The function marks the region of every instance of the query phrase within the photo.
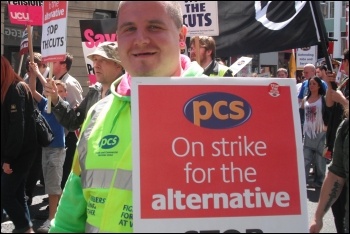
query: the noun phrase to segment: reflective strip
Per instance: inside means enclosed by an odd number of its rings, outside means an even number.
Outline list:
[[[85,229],[85,233],[99,233],[100,229],[99,228],[92,225],[87,222],[86,221]]]
[[[115,170],[109,169],[96,169],[92,170],[88,170],[82,171],[81,177],[82,185],[84,189],[89,188],[110,188]],[[114,188],[132,191],[132,171],[130,170],[118,169],[117,172],[116,179],[113,185]]]
[[[110,95],[100,100],[91,113],[91,118],[89,123],[85,130],[81,133],[81,137],[77,146],[79,157],[79,161],[81,170],[84,171],[86,168],[85,163],[87,155],[87,146],[88,140],[93,128],[95,125],[96,120],[101,112],[101,111],[105,106],[106,102],[107,104],[113,96],[114,95]]]
[[[114,184],[115,189],[116,188],[120,188],[120,189],[132,191],[132,171],[130,170],[118,169],[117,171],[117,175],[116,180]]]

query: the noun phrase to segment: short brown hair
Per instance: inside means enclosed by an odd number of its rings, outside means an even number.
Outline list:
[[[33,55],[34,63],[37,63],[38,67],[42,66],[41,65],[46,68],[47,66],[47,64],[43,63],[42,62],[42,55],[38,52],[34,52]],[[30,55],[27,56],[26,64],[25,64],[27,72],[29,71],[29,65],[30,59]]]
[[[210,36],[199,36],[199,42],[200,46],[205,48],[207,50],[212,50],[211,57],[214,61],[215,57],[216,51],[216,44],[214,38]],[[195,43],[195,36],[193,36],[192,38],[191,36],[190,43],[191,45]]]

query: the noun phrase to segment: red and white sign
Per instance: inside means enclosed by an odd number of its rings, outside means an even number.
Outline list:
[[[8,1],[8,9],[9,17],[11,24],[15,24],[32,25],[40,26],[43,24],[42,17],[42,9],[43,1]]]
[[[28,34],[27,27],[23,30],[22,37],[20,47],[20,55],[22,55],[28,53],[29,48],[28,41]],[[31,34],[33,31],[33,27],[29,27],[31,28]]]
[[[68,1],[44,1],[43,14],[42,40],[41,45],[41,52],[44,63],[45,62],[64,61],[66,56],[67,30]]]
[[[231,232],[290,232],[308,232],[308,224],[306,188],[299,111],[295,96],[296,90],[295,81],[290,79],[268,78],[218,78],[135,78],[131,78],[133,94],[131,98],[132,105],[133,167],[133,222],[134,232],[175,232],[179,233],[192,232],[200,233],[210,230],[218,233]]]

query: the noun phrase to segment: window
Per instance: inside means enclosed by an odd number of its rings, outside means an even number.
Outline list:
[[[334,2],[332,1],[333,2],[329,2],[329,18],[334,18]]]
[[[93,19],[103,19],[112,18],[116,18],[116,12],[114,11],[99,10],[95,10],[95,12],[93,14]]]
[[[322,1],[321,4],[321,10],[325,19],[334,18],[334,1]]]
[[[334,36],[334,32],[328,32],[328,37],[333,38]]]
[[[342,1],[342,17],[346,17],[346,7],[348,6],[348,2],[346,1]]]

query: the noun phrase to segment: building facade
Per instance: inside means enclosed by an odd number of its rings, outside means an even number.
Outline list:
[[[67,32],[67,46],[66,51],[72,54],[74,58],[72,66],[69,73],[79,81],[84,90],[84,94],[85,96],[88,90],[89,82],[82,46],[79,20],[114,18],[115,18],[118,5],[119,5],[119,1],[68,1]],[[11,24],[8,16],[7,1],[1,1],[1,54],[8,58],[17,72],[20,64],[20,57],[19,52],[22,33],[25,28],[25,25],[17,25]],[[33,26],[33,52],[41,52],[41,44],[42,26]],[[26,60],[27,55],[26,54],[21,67],[21,75],[24,75],[25,69],[24,63]]]

